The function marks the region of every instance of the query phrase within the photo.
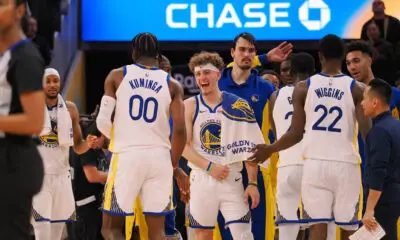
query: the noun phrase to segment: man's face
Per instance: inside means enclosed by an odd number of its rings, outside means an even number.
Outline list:
[[[288,84],[292,84],[293,82],[291,74],[291,62],[288,60],[284,60],[280,65],[280,71],[281,79],[283,83],[283,84],[287,85]]]
[[[250,43],[250,42],[243,38],[239,38],[236,44],[236,48],[232,48],[231,51],[231,55],[233,59],[235,64],[240,68],[244,70],[250,69],[252,66],[253,60],[256,55],[256,51],[255,46]]]
[[[261,77],[264,79],[272,83],[275,87],[277,89],[279,88],[279,84],[280,84],[279,80],[275,75],[269,74],[265,74]]]
[[[169,61],[161,61],[160,64],[160,68],[171,75],[172,74],[171,70],[172,72],[172,68],[171,65]]]
[[[207,95],[213,93],[213,92],[218,90],[218,80],[219,80],[221,76],[221,74],[222,73],[207,69],[203,69],[195,72],[195,76],[196,82],[200,90],[203,95]]]
[[[58,76],[54,75],[48,75],[45,81],[44,90],[46,98],[51,99],[55,99],[60,91],[60,80]]]
[[[370,91],[370,87],[367,87],[364,92],[364,97],[362,102],[361,103],[364,113],[365,116],[370,117],[374,117],[374,115],[375,109],[377,105],[377,99]]]
[[[357,80],[358,81],[363,82],[365,83],[368,79],[368,74],[371,67],[372,61],[371,57],[370,57],[366,54],[365,54],[360,51],[351,51],[353,52],[349,52],[346,56],[346,61],[347,69],[353,78]]]
[[[385,6],[383,1],[381,0],[374,0],[372,4],[372,9],[373,13],[383,13],[385,10]]]
[[[12,27],[15,22],[17,18],[17,9],[18,9],[15,5],[15,0],[0,0],[0,34],[4,34],[6,32]]]
[[[380,37],[380,33],[379,29],[375,23],[370,23],[367,27],[367,35],[369,39],[374,40],[378,39]]]
[[[37,21],[33,18],[29,18],[29,23],[28,34],[27,32],[28,36],[28,37],[33,38],[36,36],[37,30]]]

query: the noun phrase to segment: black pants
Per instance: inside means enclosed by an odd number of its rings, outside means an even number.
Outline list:
[[[96,201],[80,207],[76,208],[77,216],[77,222],[72,223],[73,233],[73,237],[69,237],[68,240],[102,240],[101,232],[102,220],[102,214],[99,209],[99,205]]]
[[[393,204],[377,205],[375,209],[375,217],[378,222],[382,227],[385,230],[386,234],[383,240],[397,240],[397,222],[400,216],[400,203],[398,204]]]
[[[0,217],[0,238],[10,240],[27,240],[30,236],[30,221],[33,196],[40,191],[42,185],[44,173],[42,160],[37,149],[37,147],[33,140],[28,140],[23,142],[9,141],[4,139],[0,139],[0,186],[1,192],[0,205],[2,208],[2,217]]]

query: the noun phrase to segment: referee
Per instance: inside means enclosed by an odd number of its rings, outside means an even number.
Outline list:
[[[43,164],[37,149],[38,140],[34,140],[33,135],[38,135],[43,128],[45,105],[42,89],[42,79],[44,71],[44,63],[34,44],[27,40],[21,29],[20,22],[25,13],[25,0],[2,0],[0,6],[0,188],[2,192],[0,203],[2,210],[2,216],[0,220],[0,231],[1,239],[29,239],[31,209],[32,205],[32,197],[40,190],[43,179]]]
[[[386,233],[385,240],[397,240],[397,221],[400,216],[400,121],[394,118],[390,111],[390,105],[392,93],[391,86],[382,80],[375,79],[370,82],[364,94],[364,99],[362,105],[366,116],[373,118],[373,127],[367,135],[366,142],[366,165],[364,177],[365,189],[367,196],[366,210],[363,219],[363,223],[367,229],[371,231],[375,229],[378,223],[382,226]]]

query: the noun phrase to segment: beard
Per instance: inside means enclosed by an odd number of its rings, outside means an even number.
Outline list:
[[[46,98],[49,99],[53,100],[57,98],[58,98],[58,94],[54,95],[52,95],[46,94]]]

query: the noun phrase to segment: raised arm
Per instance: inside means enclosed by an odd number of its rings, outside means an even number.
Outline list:
[[[96,122],[98,128],[101,133],[109,139],[111,139],[111,135],[112,123],[111,119],[115,108],[116,102],[116,97],[115,93],[116,93],[117,86],[122,80],[124,76],[123,68],[118,68],[120,69],[115,69],[110,72],[107,77],[104,83],[104,94],[102,98],[99,113]]]
[[[174,169],[178,168],[179,160],[181,157],[185,146],[186,140],[185,114],[185,112],[183,101],[184,92],[179,82],[171,78],[169,86],[171,94],[172,100],[170,107],[172,118],[173,124],[172,133],[171,158]]]

